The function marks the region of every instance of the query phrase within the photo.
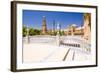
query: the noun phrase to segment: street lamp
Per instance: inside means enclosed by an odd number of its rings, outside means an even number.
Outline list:
[[[57,23],[57,36],[56,34],[57,38],[57,46],[60,46],[60,31],[59,33],[60,29],[60,25],[61,24]]]
[[[26,38],[26,42],[29,43],[29,27],[27,25],[26,30],[27,28]]]

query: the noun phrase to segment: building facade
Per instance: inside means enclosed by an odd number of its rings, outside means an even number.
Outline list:
[[[77,35],[82,37],[87,40],[91,40],[91,14],[87,13],[84,13],[84,17],[83,15],[84,19],[84,23],[83,26],[77,27],[77,25],[73,24],[68,27],[65,31],[65,35],[69,35],[73,36]]]
[[[83,29],[83,27],[77,27],[77,25],[73,24],[71,25],[66,29],[65,34],[65,35],[69,35],[73,36],[77,35],[78,36],[82,36],[84,34]]]
[[[89,13],[85,13],[84,16],[84,27],[83,25],[84,29],[84,36],[83,37],[88,40],[91,40],[91,14]]]
[[[83,26],[79,26],[79,28],[76,24],[72,24],[66,29],[62,29],[59,31],[63,31],[65,33],[62,35],[71,36],[80,36],[85,39],[87,40],[91,40],[91,14],[87,13],[84,13],[83,16],[84,20],[82,21],[84,21]],[[48,31],[46,23],[46,18],[47,17],[43,16],[42,25],[42,30],[41,31],[43,32],[40,32],[44,35],[48,35],[46,34],[51,33],[57,32],[57,30],[55,26],[56,25],[54,20],[53,22],[52,29],[49,29]]]

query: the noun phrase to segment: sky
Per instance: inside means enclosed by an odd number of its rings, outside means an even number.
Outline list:
[[[52,29],[53,20],[54,22],[55,20],[55,24],[59,23],[61,25],[61,29],[65,29],[72,24],[76,24],[78,26],[82,26],[83,24],[83,13],[79,13],[78,11],[78,13],[74,12],[60,12],[56,11],[58,12],[54,11],[43,11],[29,10],[23,10],[23,14],[22,18],[23,22],[23,25],[31,27],[37,29],[41,29],[42,28],[42,24],[43,16],[47,17],[46,18],[47,29]]]

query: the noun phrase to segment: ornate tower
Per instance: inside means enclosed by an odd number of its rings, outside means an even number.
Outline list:
[[[47,29],[46,22],[46,18],[47,17],[43,16],[42,25],[42,34],[45,34],[43,35],[47,34]]]

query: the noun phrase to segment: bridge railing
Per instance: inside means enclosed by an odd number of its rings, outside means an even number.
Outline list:
[[[77,49],[78,48],[83,51],[89,53],[91,52],[91,43],[88,41],[80,37],[76,36],[77,37],[73,36],[61,36],[60,39],[60,45],[62,45],[68,47],[76,48]],[[29,36],[29,42],[32,43],[45,43],[53,45],[56,44],[56,36]],[[24,37],[23,40],[24,43],[27,38],[25,37]]]
[[[91,51],[91,43],[88,41],[80,37],[65,37],[64,39],[63,37],[62,44],[65,44],[66,46],[70,46],[74,48],[81,48],[79,49],[85,52],[90,53]]]

